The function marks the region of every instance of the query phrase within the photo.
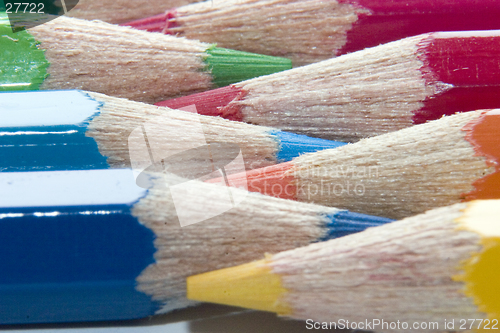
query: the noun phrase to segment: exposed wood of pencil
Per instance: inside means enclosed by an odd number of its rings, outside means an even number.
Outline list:
[[[119,0],[79,0],[78,4],[67,14],[68,16],[90,20],[96,19],[111,23],[120,23],[142,18],[161,13],[168,9],[189,4],[200,0],[157,0],[153,1],[147,0],[137,0],[133,1]]]
[[[360,215],[327,207],[267,197],[241,190],[185,179],[169,173],[151,174],[153,186],[148,189],[137,187],[131,169],[44,172],[0,172],[0,218],[1,241],[0,261],[6,265],[5,273],[0,274],[0,307],[9,309],[0,312],[0,322],[19,323],[78,320],[128,319],[142,317],[192,305],[185,297],[185,279],[190,275],[239,264],[260,258],[263,251],[277,252],[309,244],[331,236],[333,230],[349,223],[346,218],[351,217],[355,229],[359,222]],[[181,227],[182,218],[197,224]],[[179,196],[179,190],[187,187],[192,190]],[[375,224],[390,221],[372,217]],[[118,314],[113,306],[127,310]],[[236,204],[232,205],[230,196]]]
[[[327,215],[339,211],[331,208],[266,197],[236,189],[231,190],[234,196],[244,196],[243,201],[234,208],[209,220],[181,228],[175,214],[176,208],[169,192],[168,186],[179,182],[178,177],[168,175],[159,178],[146,197],[140,200],[134,207],[132,213],[147,227],[153,230],[157,237],[154,244],[157,250],[155,254],[156,262],[145,269],[137,279],[139,290],[151,296],[155,300],[166,303],[161,312],[165,312],[191,304],[185,297],[187,276],[242,263],[257,258],[263,249],[272,253],[308,244],[321,238],[327,231],[326,224],[328,220]],[[190,205],[190,214],[194,215],[207,213],[221,205],[226,205],[227,197],[227,187],[199,182],[197,191],[189,193],[183,200]],[[205,193],[202,198],[198,193]]]
[[[401,218],[424,212],[428,209],[449,205],[461,201],[463,194],[471,192],[475,181],[495,171],[494,167],[487,164],[485,156],[477,155],[473,145],[465,139],[466,132],[461,129],[467,124],[480,116],[481,112],[470,112],[443,118],[439,120],[364,140],[352,145],[322,152],[300,156],[294,160],[295,169],[289,172],[294,172],[298,187],[297,198],[301,200],[347,208],[354,208],[360,212],[394,218]]]
[[[330,1],[312,0],[220,0],[202,2],[175,9],[166,23],[165,32],[209,42],[217,42],[220,46],[272,55],[278,55],[290,58],[295,67],[320,61],[339,55],[407,37],[434,31],[485,30],[500,28],[496,18],[500,12],[500,8],[495,1],[485,1],[479,6],[476,1],[463,0],[450,2],[441,0],[431,1],[425,0],[407,1],[404,5],[396,2],[365,0],[334,0]]]
[[[42,85],[40,89],[81,89],[100,92],[119,97],[124,97],[145,102],[155,102],[172,96],[197,92],[208,89],[212,86],[210,73],[202,70],[207,67],[203,61],[204,53],[209,44],[121,27],[102,22],[81,20],[64,16],[28,30],[41,43],[40,48],[46,49],[45,56],[51,64],[48,70],[49,76]]]
[[[431,33],[408,38],[294,69],[237,83],[229,87],[158,103],[164,106],[174,105],[178,106],[187,103],[199,105],[200,113],[279,128],[287,131],[347,142],[354,142],[360,139],[386,133],[459,112],[496,108],[500,106],[500,70],[498,66],[500,50],[500,30]],[[217,97],[220,104],[212,103]],[[205,101],[211,96],[210,102]]]
[[[277,163],[276,151],[278,150],[278,142],[265,131],[272,129],[235,122],[213,117],[201,116],[197,114],[176,110],[172,110],[95,93],[88,94],[98,101],[104,102],[100,111],[100,115],[91,120],[87,135],[94,138],[98,144],[101,154],[108,157],[108,162],[113,168],[130,167],[130,163],[128,139],[132,131],[147,123],[149,128],[162,134],[160,138],[169,138],[157,142],[157,150],[167,152],[171,154],[180,153],[196,144],[200,146],[199,137],[192,135],[197,133],[197,126],[201,125],[207,143],[214,142],[225,142],[237,144],[241,150],[247,168],[253,168],[270,165]],[[188,166],[197,169],[196,161],[191,161]]]
[[[461,275],[462,271],[470,268],[483,258],[493,266],[477,268],[487,275],[481,282],[496,283],[494,272],[498,268],[493,257],[481,257],[486,252],[498,248],[499,213],[497,201],[477,201],[432,210],[427,213],[334,240],[280,253],[253,263],[188,278],[188,298],[254,308],[275,312],[289,317],[331,323],[342,319],[357,323],[371,322],[375,319],[393,322],[413,324],[439,322],[438,327],[427,327],[430,332],[445,331],[444,320],[456,322],[454,328],[458,329],[464,318],[489,319],[497,318],[495,300],[479,292],[470,275]],[[371,327],[378,332],[406,332],[405,328],[380,327]],[[498,286],[492,286],[492,293],[498,293]]]
[[[249,50],[259,50],[264,54],[279,54],[292,60],[294,66],[298,66],[328,59],[336,55],[336,50],[340,50],[346,42],[347,38],[346,33],[358,19],[357,15],[370,12],[368,10],[346,3],[337,3],[337,1],[322,1],[318,0],[310,1],[241,1],[207,1],[197,4],[176,9],[175,23],[167,31],[171,33],[202,40],[217,40],[220,45],[233,45],[234,49]]]
[[[415,57],[422,35],[364,51],[350,54],[327,61],[264,77],[254,79],[235,85],[243,87],[246,93],[243,99],[231,102],[241,107],[244,121],[249,123],[264,124],[286,130],[323,138],[335,138],[342,141],[349,141],[392,131],[412,125],[413,111],[421,108],[426,97],[437,92],[440,86],[427,84],[420,70],[424,63]],[[292,118],[282,114],[287,112],[293,114]]]
[[[421,213],[428,209],[476,199],[500,199],[499,144],[500,115],[498,110],[485,110],[457,114],[395,132],[363,140],[350,145],[299,156],[290,162],[229,176],[230,182],[237,185],[242,179],[250,190],[270,195],[355,210],[362,213],[399,219]]]

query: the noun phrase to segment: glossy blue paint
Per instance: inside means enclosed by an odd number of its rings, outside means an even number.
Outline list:
[[[334,214],[326,215],[329,221],[326,225],[327,233],[320,241],[323,241],[340,237],[365,230],[370,227],[374,227],[395,221],[395,220],[387,218],[351,212],[346,210]]]
[[[155,236],[152,231],[142,225],[131,214],[129,205],[123,204],[71,207],[11,208],[0,208],[0,324],[20,324],[131,319],[153,315],[161,305],[151,300],[149,296],[135,289],[136,284],[135,280],[148,265],[154,262],[155,249],[153,243]]]
[[[306,153],[313,153],[322,150],[336,148],[347,144],[347,143],[315,138],[297,134],[277,130],[271,132],[271,135],[275,136],[279,142],[279,150],[277,153],[278,162],[287,162],[300,155]]]
[[[0,128],[0,171],[5,172],[75,170],[102,169],[109,168],[106,157],[102,156],[99,152],[96,141],[92,138],[85,135],[87,123],[79,125],[39,126],[35,127],[20,127]]]

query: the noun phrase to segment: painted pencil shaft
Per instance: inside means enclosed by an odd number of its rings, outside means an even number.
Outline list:
[[[150,175],[153,186],[147,189],[136,186],[132,169],[17,173],[0,173],[0,259],[2,266],[0,277],[0,324],[111,320],[141,318],[194,304],[185,298],[185,278],[190,275],[242,263],[259,257],[262,251],[276,252],[362,230],[368,227],[390,222],[390,220],[324,207],[265,197],[239,190],[183,179],[170,174]],[[180,223],[197,223],[181,228]]]
[[[100,94],[74,90],[48,91],[0,93],[0,171],[24,171],[93,169],[131,167],[131,163],[150,165],[162,160],[168,164],[177,156],[183,156],[181,169],[190,168],[192,176],[203,169],[207,162],[200,152],[190,154],[186,151],[208,145],[226,145],[213,148],[211,159],[217,158],[219,163],[227,164],[241,154],[243,161],[240,171],[271,165],[288,160],[302,153],[340,146],[344,143],[312,138],[263,127],[159,107]],[[148,146],[141,145],[144,138],[148,138]]]
[[[289,162],[270,167],[250,171],[246,174],[232,175],[228,178],[235,186],[242,181],[248,185],[248,189],[275,196],[356,210],[363,213],[396,218],[402,218],[421,213],[429,209],[475,199],[493,199],[500,198],[500,179],[498,169],[500,154],[500,112],[497,110],[462,113],[391,133],[363,140],[359,142],[332,150],[303,155]]]
[[[497,279],[500,259],[500,202],[496,200],[474,202],[436,209],[420,215],[375,228],[371,228],[357,234],[280,253],[253,263],[187,278],[188,298],[275,312],[288,317],[306,320],[309,329],[315,328],[332,329],[338,328],[359,329],[380,332],[407,332],[413,329],[432,332],[457,331],[490,329],[497,326],[500,319],[500,286]],[[472,324],[463,318],[476,318],[476,322]]]
[[[82,89],[145,102],[156,102],[171,97],[189,94],[227,85],[260,75],[269,74],[292,67],[288,59],[258,55],[219,48],[202,42],[158,34],[150,33],[97,21],[87,21],[63,16],[25,31],[12,32],[10,25],[0,24],[0,46],[2,50],[0,68],[0,90],[23,90]]]
[[[153,1],[147,0],[132,1],[116,0],[79,0],[78,3],[67,15],[73,17],[90,20],[100,20],[111,23],[121,23],[161,13],[167,9],[186,5],[195,2],[199,0],[157,0]]]
[[[364,138],[390,132],[458,112],[500,107],[500,31],[433,33],[413,37],[346,55],[314,64],[239,83],[217,90],[158,103],[163,106],[196,104],[202,114],[222,116],[229,119],[269,126],[296,133],[348,142],[354,142]]]
[[[500,25],[497,19],[500,14],[500,4],[494,0],[478,2],[474,0],[447,1],[443,0],[425,0],[407,1],[403,4],[396,1],[370,0],[341,0],[337,1],[305,0],[220,0],[196,3],[168,11],[163,15],[157,15],[155,20],[147,19],[127,23],[139,29],[144,29],[197,39],[208,42],[217,42],[220,46],[241,50],[290,58],[296,67],[328,59],[335,56],[355,51],[411,36],[436,31],[484,30],[499,29]]]

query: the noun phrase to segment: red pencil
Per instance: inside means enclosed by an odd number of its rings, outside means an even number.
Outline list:
[[[225,88],[157,103],[174,108],[195,104],[200,113],[262,125],[276,127],[287,131],[325,138],[349,142],[393,131],[462,111],[500,107],[500,30],[476,32],[451,32],[427,34],[408,38],[310,65],[238,83]]]

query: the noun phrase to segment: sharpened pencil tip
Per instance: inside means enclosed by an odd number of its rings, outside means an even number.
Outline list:
[[[272,312],[284,315],[288,314],[292,311],[289,306],[281,300],[282,296],[286,293],[286,289],[283,288],[280,276],[272,272],[271,268],[267,264],[267,259],[259,261],[189,277],[187,280],[187,297],[192,300],[209,302]]]
[[[250,79],[256,77],[271,74],[282,71],[287,70],[292,68],[291,60],[285,58],[263,55],[215,47],[211,47],[205,51],[207,55],[205,62],[212,74],[213,78],[213,82],[217,87],[221,87]]]
[[[337,213],[327,215],[328,221],[326,226],[327,232],[325,236],[320,240],[322,241],[345,236],[353,233],[360,232],[370,227],[376,227],[388,223],[396,221],[388,218],[352,212],[345,210],[343,210]]]

